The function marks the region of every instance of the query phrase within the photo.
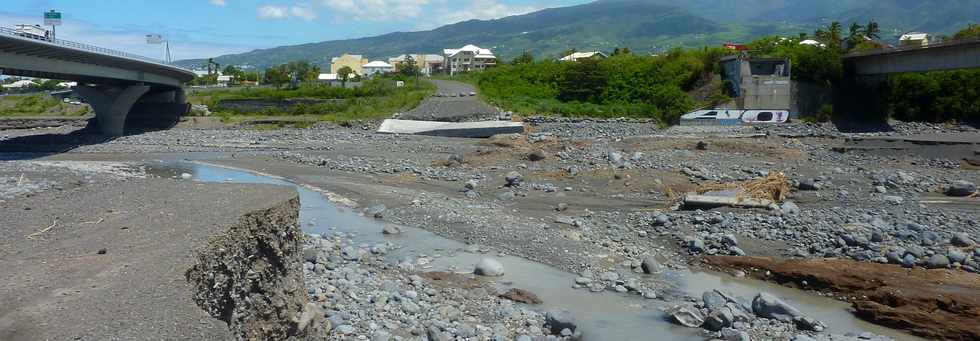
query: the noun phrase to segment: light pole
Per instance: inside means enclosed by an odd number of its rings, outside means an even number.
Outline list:
[[[169,64],[172,62],[170,49],[169,46],[169,40],[164,39],[161,34],[147,34],[146,37],[147,43],[155,45],[161,44],[165,44],[165,62]]]

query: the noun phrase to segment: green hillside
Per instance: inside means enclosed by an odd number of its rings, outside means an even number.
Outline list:
[[[372,59],[381,59],[406,53],[441,53],[442,49],[474,44],[492,49],[500,58],[511,59],[526,50],[538,58],[556,57],[563,51],[573,48],[581,51],[596,50],[610,51],[617,47],[628,47],[636,53],[661,52],[673,47],[695,47],[718,44],[728,41],[745,42],[764,35],[779,34],[794,35],[799,32],[809,32],[834,20],[848,23],[852,21],[863,22],[873,19],[881,24],[884,40],[897,39],[894,34],[909,31],[949,34],[980,17],[980,0],[645,0],[600,0],[589,4],[540,10],[536,12],[493,20],[472,20],[444,26],[428,31],[388,33],[380,36],[277,47],[217,57],[216,61],[223,65],[249,64],[262,68],[295,60],[305,60],[324,66],[329,65],[330,58],[345,53],[363,54]],[[195,68],[204,65],[204,60],[185,60],[177,62],[182,66]]]

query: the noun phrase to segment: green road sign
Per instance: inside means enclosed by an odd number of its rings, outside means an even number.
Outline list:
[[[61,25],[62,13],[52,10],[44,13],[44,25],[49,26],[56,26]]]

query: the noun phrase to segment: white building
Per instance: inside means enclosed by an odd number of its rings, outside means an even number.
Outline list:
[[[219,86],[226,86],[234,80],[233,76],[229,75],[219,75],[216,80]]]
[[[927,33],[915,32],[909,32],[901,36],[899,40],[900,46],[918,46],[925,47],[929,45],[929,36]]]
[[[601,51],[593,51],[591,52],[574,52],[570,54],[559,59],[561,61],[577,61],[581,59],[591,59],[589,58],[603,59],[609,57]]]
[[[20,80],[11,83],[2,85],[3,88],[12,89],[21,89],[34,86],[37,86],[38,84],[30,80]]]
[[[484,49],[470,44],[458,49],[444,49],[445,66],[450,75],[461,72],[466,72],[474,70],[482,70],[488,67],[495,66],[497,59],[489,49]]]
[[[371,77],[376,74],[382,74],[392,72],[394,72],[395,68],[394,66],[386,62],[382,61],[373,61],[363,65],[362,68],[365,77]]]
[[[826,45],[818,41],[811,39],[808,39],[804,40],[799,43],[800,45],[804,45],[822,47],[826,47]]]

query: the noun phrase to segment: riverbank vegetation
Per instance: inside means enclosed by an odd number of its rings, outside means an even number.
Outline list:
[[[676,123],[681,113],[694,109],[698,104],[688,93],[711,83],[713,76],[718,73],[718,60],[731,52],[720,48],[705,48],[696,50],[673,50],[661,56],[636,55],[625,51],[605,59],[585,59],[574,62],[562,62],[551,60],[534,61],[528,54],[521,55],[515,62],[484,71],[463,75],[457,78],[478,85],[483,97],[493,104],[505,109],[521,113],[546,114],[570,116],[654,118],[663,123]]]
[[[496,106],[522,114],[603,117],[632,117],[653,118],[664,124],[674,124],[681,114],[696,108],[716,105],[730,100],[721,89],[719,59],[738,52],[721,48],[704,48],[696,49],[675,49],[659,55],[642,55],[630,53],[627,49],[619,49],[608,58],[561,62],[554,59],[537,60],[528,51],[509,62],[484,71],[458,75],[454,79],[472,83],[478,87],[483,98]],[[844,68],[842,57],[848,53],[868,51],[885,48],[887,44],[881,41],[881,29],[875,21],[864,24],[853,23],[847,27],[835,22],[812,33],[803,33],[793,37],[763,37],[749,43],[747,53],[753,57],[790,58],[793,81],[807,83],[809,89],[822,89],[826,103],[814,106],[814,112],[800,112],[804,119],[824,121],[846,113],[838,95],[844,85]],[[980,110],[980,70],[968,70],[896,75],[889,77],[885,91],[878,93],[888,105],[874,110],[873,114],[859,114],[878,120],[890,118],[926,121],[977,121]],[[954,35],[953,39],[973,39],[980,30],[976,24]]]
[[[66,103],[45,93],[39,93],[30,95],[16,95],[0,96],[0,117],[59,116],[83,116],[89,113],[90,109],[88,105],[80,104],[72,104]]]
[[[344,123],[360,120],[375,120],[389,117],[392,113],[407,111],[416,106],[426,97],[435,91],[435,87],[432,83],[398,76],[390,76],[365,80],[355,87],[344,87],[305,83],[295,88],[252,87],[218,90],[212,89],[192,91],[189,95],[190,103],[207,105],[216,115],[227,121],[238,121],[266,117],[287,116],[295,118],[300,117],[310,120]],[[221,101],[232,100],[284,101],[291,99],[325,100],[321,102],[290,105],[284,108],[268,109],[257,111],[245,111],[225,108],[221,105]],[[396,81],[403,81],[405,86],[397,87]]]

